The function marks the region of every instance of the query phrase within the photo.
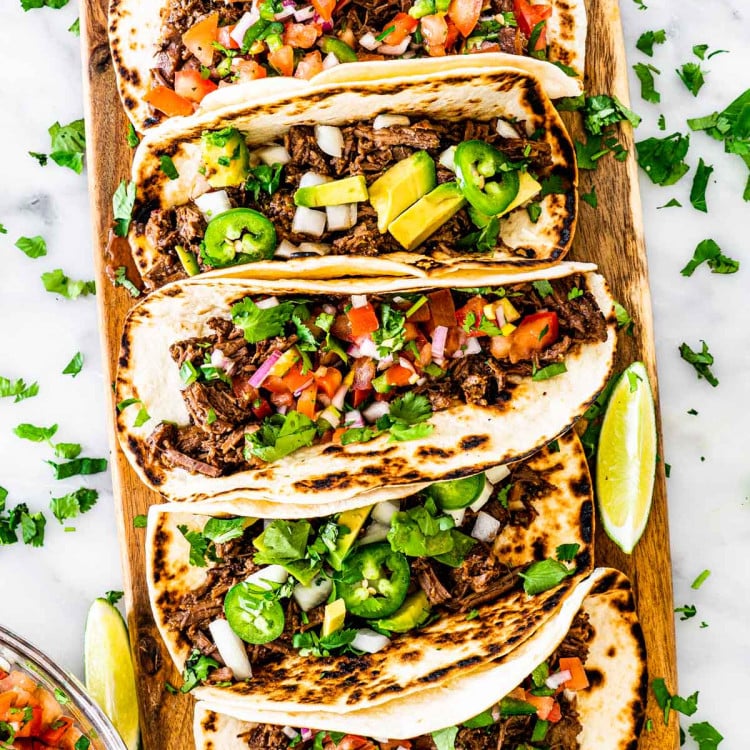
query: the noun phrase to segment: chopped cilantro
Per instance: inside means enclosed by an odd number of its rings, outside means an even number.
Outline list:
[[[702,241],[697,245],[692,258],[681,271],[682,276],[691,276],[694,272],[702,263],[706,262],[713,273],[726,274],[732,274],[738,271],[740,262],[724,255],[716,242],[713,239],[709,238]]]
[[[61,464],[50,461],[45,462],[53,467],[54,477],[57,480],[65,479],[77,475],[89,475],[104,472],[107,468],[107,460],[102,458],[93,458],[83,457],[71,460]]]
[[[685,621],[693,617],[697,614],[697,610],[695,605],[684,605],[684,606],[675,608],[673,612],[680,614],[680,620]]]
[[[80,455],[82,448],[80,444],[74,443],[66,443],[58,443],[54,446],[55,450],[55,456],[59,458],[70,459],[74,459]]]
[[[81,352],[77,352],[66,366],[62,372],[62,374],[68,374],[75,378],[81,371],[83,366],[83,356]]]
[[[661,99],[660,93],[656,91],[655,86],[654,74],[659,75],[661,71],[651,64],[637,63],[632,67],[641,84],[641,97],[646,101],[653,103],[659,103]]]
[[[133,298],[137,298],[141,295],[141,291],[127,276],[127,270],[125,266],[120,266],[116,269],[114,282],[115,286],[121,286],[126,289]]]
[[[698,576],[691,585],[692,589],[696,590],[700,589],[703,584],[711,574],[710,570],[704,569]]]
[[[682,207],[682,205],[677,199],[671,198],[667,203],[662,206],[657,207],[657,211],[659,209],[673,207]]]
[[[131,148],[135,148],[140,144],[140,139],[132,123],[129,123],[127,133],[126,139],[127,145]]]
[[[540,217],[542,212],[542,208],[540,204],[535,201],[531,201],[526,207],[527,213],[532,223],[536,224]]]
[[[658,120],[658,126],[659,130],[664,131],[666,128],[666,120],[664,115],[660,113]]]
[[[33,158],[37,160],[40,166],[45,167],[48,163],[48,158],[47,154],[29,151],[28,154]]]
[[[536,370],[532,375],[532,381],[540,381],[547,380],[565,373],[567,370],[565,363],[560,362],[551,364],[543,368]]]
[[[59,294],[67,299],[75,299],[81,296],[86,296],[95,294],[96,290],[94,281],[88,281],[72,280],[60,269],[56,269],[52,271],[43,273],[41,277],[42,282],[46,290],[51,293]]]
[[[689,136],[676,132],[661,139],[653,137],[636,143],[637,158],[639,164],[647,174],[653,183],[663,186],[672,185],[682,178],[690,167],[684,162],[689,146]]]
[[[49,427],[41,427],[27,423],[23,423],[16,426],[13,431],[15,435],[21,439],[28,440],[32,442],[41,442],[50,441],[57,431],[58,425],[54,424]]]
[[[269,195],[273,195],[278,189],[280,184],[283,167],[282,163],[276,163],[272,165],[261,164],[255,167],[251,168],[245,184],[245,190],[252,195],[254,200],[257,201],[262,190]]]
[[[682,65],[676,72],[687,88],[696,97],[705,82],[704,72],[698,63],[688,62]]]
[[[25,11],[32,9],[37,9],[45,7],[48,7],[52,9],[59,9],[64,7],[68,4],[69,0],[20,0],[22,9]]]
[[[111,605],[115,605],[122,599],[124,595],[123,591],[110,590],[106,592],[104,597]]]
[[[51,141],[51,152],[48,157],[60,166],[68,167],[78,174],[82,173],[86,144],[84,122],[82,118],[63,126],[57,121],[48,129]],[[40,158],[40,154],[34,154],[35,158]]]
[[[133,519],[133,528],[146,528],[147,524],[147,516],[142,514],[138,514]]]
[[[557,586],[566,578],[574,573],[576,569],[570,569],[557,560],[549,559],[533,562],[526,570],[519,573],[519,575],[523,580],[524,591],[529,595],[535,595],[546,591]]]
[[[544,299],[545,297],[553,295],[553,289],[549,281],[545,280],[533,281],[532,285],[541,298]]]
[[[253,433],[246,435],[246,446],[245,451],[248,456],[255,456],[267,462],[273,462],[296,451],[301,448],[312,444],[316,434],[315,423],[308,417],[295,411],[291,411],[284,415],[275,414],[263,420],[260,429]]]
[[[538,197],[541,198],[551,194],[560,194],[565,193],[565,186],[561,176],[557,174],[553,174],[541,181],[541,190]]]
[[[707,213],[706,192],[709,178],[714,169],[713,166],[705,164],[701,157],[693,181],[690,194],[690,201],[694,208]]]
[[[61,524],[67,519],[73,518],[93,508],[98,499],[98,491],[88,488],[79,488],[78,490],[60,497],[52,498],[50,502],[50,509]]]
[[[614,304],[614,309],[618,327],[620,329],[624,328],[627,335],[633,335],[634,321],[624,306],[619,303],[616,300]]]
[[[33,259],[45,256],[47,255],[47,248],[45,240],[40,236],[33,237],[21,237],[16,241],[15,246],[20,250],[28,257]]]
[[[723,736],[708,722],[693,723],[688,728],[688,732],[693,739],[697,742],[700,750],[715,750],[723,740]]]
[[[217,661],[209,657],[205,656],[197,649],[193,649],[185,664],[183,675],[184,685],[180,688],[180,692],[185,693],[189,692],[201,682],[207,678],[210,670],[220,666]]]
[[[122,179],[112,198],[113,205],[114,235],[121,237],[126,237],[128,233],[132,216],[136,195],[136,184]]]
[[[41,512],[31,514],[26,511],[22,511],[20,517],[20,521],[23,543],[36,547],[41,547],[44,542],[44,535],[46,523],[46,519]]]
[[[577,542],[568,544],[559,545],[556,549],[556,556],[558,561],[565,562],[573,561],[578,553],[580,546]]]
[[[437,750],[455,750],[455,740],[459,730],[457,726],[451,726],[431,733],[432,739]]]
[[[78,37],[80,36],[80,18],[76,18],[68,29],[68,31]]]
[[[13,381],[0,375],[0,398],[9,397],[14,397],[14,403],[36,396],[40,390],[37,382],[27,385],[22,377]]]
[[[267,308],[259,308],[251,299],[247,298],[232,306],[231,310],[232,320],[234,324],[243,330],[246,342],[256,343],[265,339],[284,334],[284,324],[291,319],[296,303],[289,301],[283,302],[273,307]]]
[[[584,119],[584,126],[587,132],[593,135],[600,135],[607,126],[626,120],[635,128],[640,124],[641,117],[628,108],[614,96],[599,95],[587,98],[583,111]]]
[[[710,368],[714,362],[714,358],[710,353],[707,345],[705,341],[701,341],[702,345],[702,352],[696,352],[692,350],[690,346],[683,342],[679,348],[680,356],[695,368],[699,379],[704,378],[714,387],[718,386],[719,380],[715,377]]]
[[[594,208],[598,208],[598,200],[595,187],[593,185],[591,191],[588,193],[584,193],[580,194],[581,199],[589,205]]]
[[[179,173],[172,159],[169,155],[160,155],[160,169],[170,180],[174,180],[179,177]]]
[[[636,43],[636,48],[650,57],[653,57],[654,49],[654,44],[664,44],[666,41],[666,32],[663,30],[646,31],[639,37]]]

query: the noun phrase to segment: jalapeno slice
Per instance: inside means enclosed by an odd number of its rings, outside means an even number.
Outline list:
[[[435,483],[427,488],[426,493],[433,498],[439,507],[444,510],[457,510],[467,507],[479,498],[485,486],[485,474],[482,473],[464,478]]]
[[[263,644],[274,640],[282,634],[285,622],[284,613],[281,605],[278,600],[269,597],[269,591],[259,591],[258,587],[248,582],[242,582],[232,587],[226,594],[224,602],[224,611],[228,622],[233,631],[244,641],[253,644]]]
[[[321,50],[327,54],[331,53],[337,58],[340,63],[349,62],[357,62],[358,58],[355,50],[346,43],[334,37],[326,36],[321,39],[320,44]]]
[[[520,181],[518,171],[514,169],[509,159],[492,145],[480,140],[464,141],[457,147],[454,158],[457,180],[462,192],[470,204],[478,211],[489,216],[495,216],[507,208],[519,193]]]
[[[410,570],[406,556],[392,550],[389,544],[375,544],[369,545],[347,558],[344,565],[342,580],[337,583],[337,595],[344,599],[347,611],[362,618],[369,619],[385,617],[397,611],[406,597],[410,581]]]
[[[219,214],[210,221],[206,229],[202,254],[205,263],[215,267],[224,267],[242,263],[255,262],[273,257],[277,242],[276,231],[272,222],[256,210],[244,208],[234,208]]]

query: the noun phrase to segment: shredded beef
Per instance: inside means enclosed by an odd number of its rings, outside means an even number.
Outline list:
[[[175,208],[175,216],[176,228],[179,235],[183,242],[189,245],[195,245],[200,243],[205,233],[206,226],[206,222],[201,212],[191,204],[186,204]]]
[[[449,577],[453,585],[453,593],[459,599],[463,599],[468,593],[481,593],[492,583],[499,581],[507,574],[507,568],[495,557],[489,544],[477,541],[459,567],[450,569]]]
[[[229,386],[222,382],[213,384],[203,383],[196,381],[189,385],[181,392],[191,418],[194,423],[209,431],[227,432],[236,425],[244,423],[248,418],[248,412],[237,404],[237,399]],[[206,421],[213,412],[213,423],[209,426]]]
[[[456,378],[467,403],[486,405],[496,403],[498,394],[504,387],[505,375],[502,367],[497,360],[482,353],[461,358],[451,374]]]
[[[246,743],[249,750],[286,750],[289,746],[290,739],[284,733],[281,727],[277,725],[263,724],[259,724],[249,731],[238,736]]]
[[[284,144],[291,157],[291,159],[297,166],[312,170],[318,174],[329,175],[328,163],[324,154],[318,145],[312,127],[304,126],[292,126],[284,137]]]
[[[452,598],[452,594],[443,584],[440,580],[435,569],[435,564],[428,558],[419,558],[412,563],[412,571],[416,573],[419,584],[426,594],[431,605],[436,606],[444,603],[448,601]]]

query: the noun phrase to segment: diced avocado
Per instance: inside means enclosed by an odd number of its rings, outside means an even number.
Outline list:
[[[364,201],[368,200],[368,191],[364,175],[359,175],[338,180],[300,188],[295,192],[294,199],[296,205],[310,208],[341,205]]]
[[[528,201],[540,192],[542,188],[541,184],[527,172],[519,172],[519,189],[517,195],[513,200],[499,215],[501,216],[506,214]]]
[[[370,186],[369,193],[370,202],[378,215],[378,228],[381,234],[385,233],[392,222],[410,206],[432,190],[436,184],[435,162],[426,151],[420,151],[399,162],[388,170]]]
[[[324,617],[321,632],[321,637],[325,637],[337,631],[343,627],[346,615],[346,606],[343,598],[339,598],[326,605],[324,612]]]
[[[391,223],[388,230],[399,243],[407,250],[412,250],[418,246],[460,210],[467,203],[456,181],[440,185],[422,198]]]
[[[208,131],[203,133],[201,140],[202,160],[205,167],[205,175],[210,185],[215,188],[240,185],[245,181],[249,174],[250,169],[248,148],[240,131],[234,128],[225,128],[219,131]]]
[[[178,244],[175,248],[179,259],[185,271],[190,277],[200,273],[200,267],[194,254],[189,250]]]
[[[371,511],[373,506],[372,505],[345,511],[338,516],[337,524],[347,528],[348,530],[337,537],[335,549],[328,553],[328,560],[330,564],[335,570],[340,571],[344,559],[351,549],[359,534]]]
[[[407,597],[399,609],[389,617],[378,620],[377,627],[394,632],[402,633],[424,624],[430,615],[430,603],[424,590],[420,589]]]

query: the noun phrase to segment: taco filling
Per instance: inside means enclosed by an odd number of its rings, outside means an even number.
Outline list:
[[[543,197],[555,192],[566,206],[573,195],[570,170],[555,160],[551,144],[536,133],[528,134],[523,124],[503,120],[442,122],[385,114],[368,123],[345,125],[292,126],[281,142],[249,149],[243,134],[233,127],[204,132],[189,167],[181,163],[179,170],[197,174],[189,202],[169,208],[146,207],[136,212],[136,230],[160,256],[144,277],[151,287],[209,270],[260,261],[332,255],[376,256],[417,251],[438,260],[470,256],[487,259],[498,253],[511,258],[535,258],[534,249],[519,246],[517,229],[511,229],[511,217],[522,211],[530,223],[542,227],[549,221]],[[567,239],[562,235],[550,250],[555,258],[565,251]]]
[[[215,333],[175,342],[169,350],[185,386],[181,393],[191,420],[188,425],[161,422],[149,436],[150,460],[212,478],[262,466],[314,444],[347,445],[385,436],[392,442],[426,438],[432,433],[432,413],[462,404],[501,408],[513,398],[513,388],[527,380],[545,380],[566,373],[565,359],[587,344],[607,340],[607,323],[581,275],[491,288],[429,290],[397,294],[243,298],[234,303],[229,316],[212,318],[206,323]]]
[[[279,75],[307,79],[340,63],[486,52],[501,52],[547,59],[547,22],[553,11],[551,2],[532,3],[527,0],[405,0],[397,5],[369,0],[312,0],[265,0],[250,2],[217,3],[210,0],[171,0],[162,13],[161,34],[151,75],[151,88],[144,98],[151,106],[169,116],[190,114],[205,96],[222,86]]]
[[[534,544],[522,554],[515,551],[518,529],[526,529],[543,513],[553,487],[546,479],[547,471],[522,463],[457,480],[437,483],[403,500],[391,500],[312,520],[267,520],[263,524],[247,518],[211,518],[204,522],[177,525],[190,544],[190,565],[211,565],[202,584],[171,602],[168,623],[192,649],[185,668],[185,682],[194,687],[198,672],[206,685],[253,679],[253,672],[294,653],[309,657],[338,655],[355,660],[363,653],[375,654],[405,635],[446,614],[481,621],[485,607],[517,590],[535,595],[554,588],[590,562],[589,551],[575,542],[557,547],[557,559],[537,560]],[[514,529],[512,537],[500,537]]]

